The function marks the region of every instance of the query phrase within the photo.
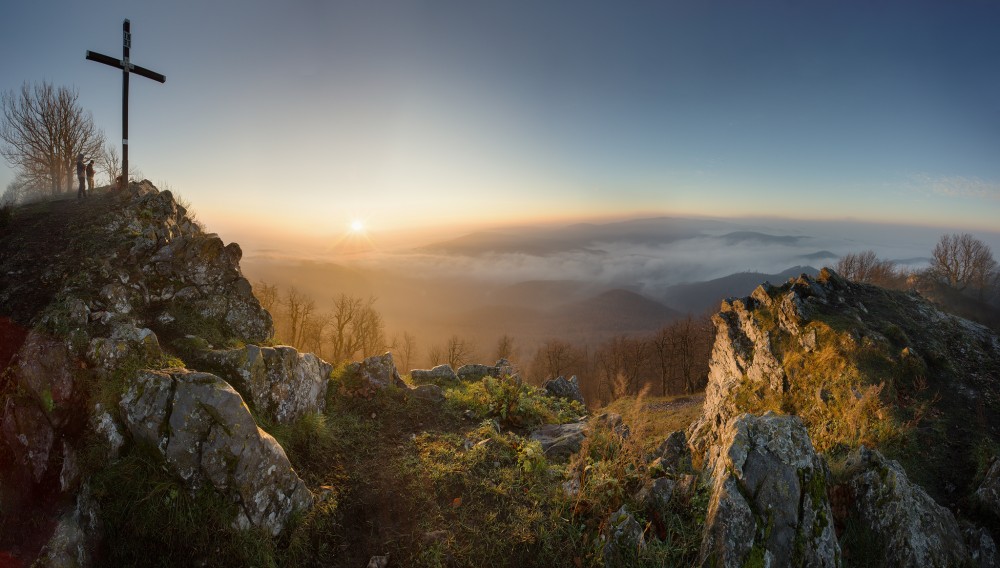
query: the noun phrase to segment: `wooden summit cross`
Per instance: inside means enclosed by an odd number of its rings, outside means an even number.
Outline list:
[[[136,65],[131,63],[129,57],[131,41],[130,21],[126,18],[123,23],[123,56],[121,60],[87,50],[86,59],[109,65],[123,70],[122,121],[122,171],[120,188],[126,188],[128,181],[128,106],[129,76],[130,72],[163,83],[167,80],[164,75]]]

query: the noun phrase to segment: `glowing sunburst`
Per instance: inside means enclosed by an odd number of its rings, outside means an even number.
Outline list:
[[[365,230],[365,224],[363,220],[359,219],[355,219],[350,222],[349,226],[351,233],[363,233]]]

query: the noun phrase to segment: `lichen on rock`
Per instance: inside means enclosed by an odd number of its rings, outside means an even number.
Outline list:
[[[217,490],[232,496],[240,503],[239,525],[260,527],[275,535],[283,529],[291,514],[308,509],[313,503],[312,495],[292,468],[281,446],[269,435],[257,426],[239,394],[227,383],[214,375],[179,369],[169,372],[143,371],[120,402],[120,409],[127,428],[135,440],[158,449],[174,472],[194,489],[207,482]]]
[[[764,565],[783,566],[839,566],[841,553],[834,531],[830,506],[826,493],[826,467],[814,450],[805,429],[798,417],[773,415],[755,416],[745,414],[731,420],[719,434],[718,443],[712,447],[706,469],[712,488],[701,552],[702,564],[731,567],[743,566],[754,554],[765,560]]]

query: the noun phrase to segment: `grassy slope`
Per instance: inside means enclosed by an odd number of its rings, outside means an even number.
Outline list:
[[[619,407],[636,434],[627,446],[597,427],[581,455],[567,463],[548,462],[537,444],[526,439],[529,425],[541,421],[568,421],[578,411],[527,388],[520,388],[518,411],[504,421],[492,403],[503,393],[473,382],[449,390],[443,408],[390,389],[370,399],[334,397],[324,418],[277,431],[298,471],[314,489],[326,486],[337,505],[313,514],[294,532],[283,559],[288,565],[313,565],[318,562],[341,566],[363,566],[372,555],[390,554],[395,564],[406,566],[588,566],[599,563],[599,533],[607,516],[630,498],[644,477],[641,455],[661,442],[670,431],[685,427],[701,409],[700,399],[619,402]],[[653,566],[667,559],[687,565],[693,562],[694,544],[686,537],[699,531],[692,526],[697,520],[685,512],[674,520],[687,540],[652,547],[646,559]],[[573,471],[586,469],[583,492],[573,499],[562,490],[562,483]]]

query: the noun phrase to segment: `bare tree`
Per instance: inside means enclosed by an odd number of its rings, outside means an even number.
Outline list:
[[[471,341],[461,338],[456,335],[452,335],[448,340],[446,344],[445,351],[447,362],[452,368],[456,369],[466,364],[471,363],[474,356],[474,346]]]
[[[371,297],[365,299],[346,294],[342,294],[334,300],[334,310],[330,320],[331,358],[337,363],[349,360],[359,352],[365,357],[378,354],[386,349],[385,327],[381,314],[373,307],[377,298]]]
[[[24,84],[19,92],[12,91],[4,92],[0,101],[3,115],[0,119],[0,153],[32,187],[49,187],[53,194],[72,187],[75,176],[75,163],[77,155],[98,156],[104,143],[103,134],[95,126],[91,115],[77,104],[78,92],[65,86],[57,88],[46,82],[34,85]]]
[[[315,304],[313,300],[300,293],[294,287],[289,289],[283,302],[285,306],[289,324],[288,329],[289,334],[286,340],[291,345],[298,347],[301,345],[301,338],[303,329],[305,324],[311,315],[315,308]]]
[[[411,369],[411,363],[416,351],[416,337],[408,332],[404,331],[401,337],[398,341],[394,341],[398,358],[403,368],[407,371]]]
[[[587,363],[586,353],[581,349],[561,340],[555,339],[549,339],[537,350],[532,366],[532,375],[539,381],[568,375],[572,373],[581,374]]]
[[[662,394],[683,392],[691,394],[700,388],[707,376],[713,337],[713,328],[709,319],[705,317],[696,318],[689,315],[662,328],[647,341],[650,348],[650,362],[658,375]]]
[[[326,358],[324,347],[324,338],[332,320],[332,315],[328,313],[324,313],[316,316],[307,316],[304,320],[301,326],[302,330],[299,342],[296,346],[302,351],[313,353],[322,358]]]
[[[930,268],[930,273],[958,290],[964,290],[970,287],[978,289],[981,297],[990,282],[997,264],[993,257],[990,247],[980,240],[967,233],[943,235],[933,250]]]
[[[648,343],[639,339],[619,335],[612,338],[597,349],[594,355],[595,369],[599,376],[601,388],[609,395],[612,400],[624,395],[637,393],[641,387],[641,373],[646,363],[648,356]]]
[[[710,322],[704,318],[694,318],[690,315],[685,318],[674,323],[673,337],[671,346],[673,354],[679,373],[684,385],[684,392],[689,395],[699,389],[707,377],[712,339],[712,328]]]
[[[444,354],[444,350],[439,346],[432,346],[428,351],[428,358],[429,366],[434,367],[442,364],[445,360]]]
[[[279,295],[278,285],[270,284],[262,280],[253,287],[253,292],[263,308],[270,313],[273,313],[278,301]]]
[[[665,326],[658,331],[649,339],[650,349],[650,360],[653,364],[658,374],[661,388],[661,395],[665,396],[669,393],[668,385],[668,381],[671,375],[672,363],[672,340],[673,328],[669,326]]]
[[[384,353],[387,347],[384,329],[384,324],[381,314],[372,307],[376,298],[370,298],[368,303],[364,305],[359,316],[355,321],[354,331],[356,344],[364,358]]]
[[[0,200],[0,204],[7,205],[22,203],[42,194],[39,188],[33,187],[29,181],[22,175],[18,174],[8,185]]]
[[[835,268],[837,273],[852,281],[873,284],[885,287],[894,285],[900,278],[895,263],[890,260],[878,258],[874,251],[868,250],[857,253],[850,253],[840,258]]]
[[[515,349],[514,344],[514,338],[505,332],[498,340],[497,344],[496,355],[496,360],[505,359],[509,360],[513,358]]]

